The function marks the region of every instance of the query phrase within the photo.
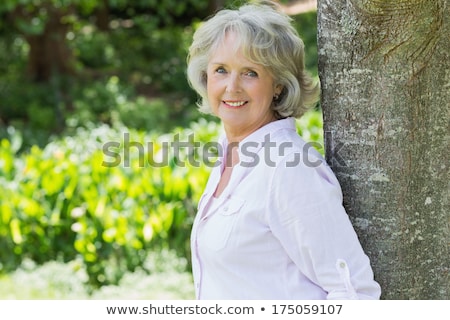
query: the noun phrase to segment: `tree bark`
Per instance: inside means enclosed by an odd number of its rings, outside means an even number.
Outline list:
[[[322,102],[327,159],[342,185],[345,205],[363,246],[371,259],[376,278],[383,290],[382,299],[450,299],[448,271],[450,266],[449,237],[450,189],[449,150],[450,50],[448,37],[450,33],[448,21],[449,11],[447,0],[318,0],[318,34],[319,72],[322,88]]]

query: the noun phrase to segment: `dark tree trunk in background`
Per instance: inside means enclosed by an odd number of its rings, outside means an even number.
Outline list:
[[[213,14],[224,7],[226,1],[224,0],[209,0],[208,7],[208,12],[211,14]]]
[[[42,34],[36,35],[29,35],[25,37],[30,47],[29,53],[28,68],[29,77],[38,82],[49,82],[53,76],[68,75],[73,74],[74,70],[74,64],[72,52],[68,46],[66,38],[68,30],[68,24],[64,21],[63,17],[67,16],[67,11],[63,12],[56,8],[48,6],[46,9],[48,13],[48,19]]]
[[[319,71],[322,87],[322,102],[327,158],[342,185],[345,205],[366,251],[371,259],[376,278],[382,286],[384,299],[449,299],[449,278],[450,256],[449,227],[450,201],[449,176],[450,47],[449,8],[446,0],[406,0],[390,1],[368,0],[318,0],[318,33]]]
[[[110,11],[108,0],[103,0],[100,5],[95,12],[95,23],[97,27],[100,31],[107,32],[109,31],[110,27],[109,25],[110,21],[109,11]]]

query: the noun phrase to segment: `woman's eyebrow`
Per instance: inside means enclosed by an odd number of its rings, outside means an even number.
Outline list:
[[[255,70],[257,71],[263,69],[263,67],[262,66],[254,65],[245,65],[240,68],[244,70],[250,69],[251,70]],[[215,65],[227,66],[227,64],[219,61],[212,61],[208,64]]]

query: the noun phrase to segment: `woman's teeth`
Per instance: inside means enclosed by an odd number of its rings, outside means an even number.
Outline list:
[[[228,105],[234,107],[239,107],[245,104],[247,102],[243,101],[239,101],[241,102],[224,102]]]

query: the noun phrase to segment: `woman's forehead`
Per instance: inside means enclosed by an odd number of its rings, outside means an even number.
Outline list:
[[[240,33],[234,30],[228,30],[221,35],[216,41],[212,47],[209,56],[209,62],[215,57],[226,54],[231,54],[237,57],[247,60],[250,64],[263,65],[253,57],[250,55],[251,49],[251,43],[248,43],[247,39]]]

